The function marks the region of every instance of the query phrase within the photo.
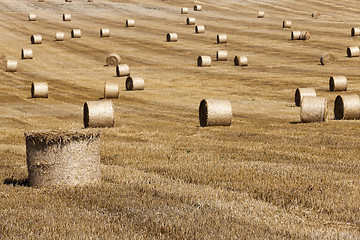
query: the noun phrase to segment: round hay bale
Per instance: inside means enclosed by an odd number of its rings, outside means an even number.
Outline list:
[[[55,36],[55,40],[58,41],[64,41],[65,36],[63,32],[56,32]]]
[[[127,19],[126,22],[126,27],[134,27],[135,23],[134,19]]]
[[[189,25],[195,25],[196,21],[197,20],[193,17],[190,17],[186,19],[186,24]]]
[[[205,33],[205,26],[203,25],[196,25],[195,28],[195,33]]]
[[[36,21],[37,16],[35,15],[37,14],[31,13],[28,15],[28,20],[31,21]]]
[[[218,50],[216,54],[216,57],[217,61],[227,61],[228,56],[228,52],[225,50]]]
[[[63,14],[63,21],[71,21],[71,14]]]
[[[110,127],[114,127],[114,110],[112,101],[89,101],[84,103],[83,114],[83,118],[84,126],[85,128]]]
[[[107,28],[104,28],[100,29],[100,37],[110,37],[110,30]]]
[[[30,39],[31,39],[31,44],[42,44],[42,36],[40,35],[32,35]]]
[[[305,96],[302,101],[300,113],[301,122],[305,123],[312,122],[323,122],[327,121],[327,99],[323,97]]]
[[[128,65],[126,64],[120,64],[116,66],[116,71],[117,77],[128,76],[130,75],[130,70]]]
[[[346,91],[347,89],[347,80],[346,76],[331,76],[329,80],[329,90],[332,91]]]
[[[360,28],[354,28],[354,26],[351,30],[351,36],[360,36]]]
[[[336,59],[334,55],[332,54],[325,53],[321,56],[320,61],[320,63],[323,65],[329,64],[333,63]]]
[[[286,28],[291,28],[291,23],[292,25],[291,21],[285,20],[283,22],[283,26],[281,27]]]
[[[301,106],[301,102],[302,102],[304,96],[316,96],[316,92],[314,88],[297,88],[295,92],[295,105],[297,106]]]
[[[114,53],[109,53],[111,54],[107,55],[106,60],[106,65],[109,66],[115,66],[119,65],[121,61],[121,57],[118,54]]]
[[[17,61],[15,60],[7,60],[6,63],[6,72],[17,72]]]
[[[194,11],[202,11],[202,5],[195,5],[194,7]]]
[[[71,37],[74,38],[81,38],[81,30],[79,29],[72,29],[71,32]]]
[[[263,12],[265,11],[258,11],[258,18],[264,18],[265,13]]]
[[[141,77],[127,77],[125,85],[126,85],[126,89],[127,91],[140,90],[144,90],[144,79]]]
[[[116,100],[119,96],[119,86],[117,82],[105,82],[104,91],[104,97],[105,99],[110,98],[116,98]]]
[[[316,19],[320,17],[320,13],[319,13],[316,11],[315,10],[312,14],[312,18],[315,18]]]
[[[201,127],[212,126],[229,126],[231,125],[232,113],[232,108],[230,103],[228,100],[218,99],[204,99],[200,102],[199,111],[199,117],[200,125]]]
[[[166,38],[167,42],[177,42],[178,38],[178,37],[177,33],[167,33],[167,34]]]
[[[338,95],[335,100],[334,112],[335,118],[335,119],[340,120],[360,119],[360,98],[357,94],[354,94],[350,95]]]
[[[187,7],[183,7],[182,9],[181,7],[181,14],[188,14],[188,10],[189,11]]]
[[[25,133],[26,145],[26,153],[28,173],[28,180],[29,186],[37,188],[44,187],[67,186],[75,186],[93,184],[101,181],[100,156],[100,134],[98,131],[78,130],[59,131],[41,131]]]
[[[217,44],[223,44],[227,43],[227,35],[225,34],[217,34]]]
[[[309,31],[301,31],[300,35],[299,40],[310,40],[312,37],[312,33]]]
[[[32,82],[31,89],[31,97],[34,98],[48,98],[48,83],[46,82]]]
[[[354,46],[352,47],[348,47],[347,49],[347,53],[348,57],[359,57],[359,55],[360,51],[358,46]]]
[[[200,67],[210,67],[211,65],[211,57],[209,56],[199,56],[197,60],[197,65]]]
[[[22,59],[31,59],[33,58],[33,54],[32,49],[22,49],[21,55]]]
[[[235,66],[248,66],[248,58],[245,56],[235,56],[234,61]]]
[[[291,34],[291,39],[294,40],[300,40],[301,31],[292,31]]]

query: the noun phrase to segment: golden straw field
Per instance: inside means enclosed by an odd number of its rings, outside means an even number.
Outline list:
[[[296,0],[208,0],[204,1],[146,0],[74,0],[70,3],[63,0],[0,0],[0,156],[0,239],[360,239],[360,120],[334,120],[334,100],[341,92],[329,92],[329,77],[339,75],[348,77],[348,93],[360,94],[360,58],[347,58],[347,47],[360,45],[360,37],[351,37],[351,27],[360,27],[360,8],[357,0]],[[121,96],[113,101],[115,112],[115,128],[101,128],[101,183],[80,187],[31,188],[27,184],[28,175],[24,131],[83,129],[83,102],[103,99],[105,81],[119,83]],[[298,87],[314,87],[318,96],[328,98],[328,122],[300,123],[300,107],[295,107],[294,94]],[[201,100],[209,98],[230,100],[233,114],[231,126],[200,127],[198,110]],[[131,76],[145,78],[145,91],[125,91],[125,77],[116,77],[116,67],[105,66],[105,58],[110,52],[121,55],[121,63],[129,64]],[[31,98],[31,82],[48,82],[49,98]],[[303,41],[291,41],[291,31],[311,31],[312,39]],[[197,58],[202,55],[212,56],[212,67],[197,67]],[[205,25],[205,33],[195,35],[195,25],[186,25],[187,17],[194,17],[198,25]],[[248,56],[248,67],[234,66],[234,56]],[[17,72],[6,72],[5,60],[18,60]],[[321,66],[320,57],[325,53],[334,54],[335,62]],[[228,50],[228,61],[215,61],[217,50]],[[34,59],[21,59],[21,49],[32,48]],[[227,34],[228,44],[217,44],[217,34]],[[42,37],[42,44],[31,44],[30,37],[39,33]],[[178,42],[166,42],[167,33],[178,33]],[[110,29],[110,38],[100,38],[100,28]],[[81,29],[81,38],[70,38],[71,29]],[[65,41],[55,41],[55,32],[65,32]],[[135,26],[129,29],[125,26],[126,19],[135,19]],[[291,29],[282,28],[283,19],[292,21]],[[62,21],[63,13],[71,13],[71,21]],[[36,13],[37,21],[27,21],[30,13]],[[202,4],[202,11],[193,11],[194,4]],[[180,14],[181,7],[189,7],[189,14]],[[258,11],[264,11],[264,18],[258,18]],[[311,17],[315,10],[321,15],[317,18]]]

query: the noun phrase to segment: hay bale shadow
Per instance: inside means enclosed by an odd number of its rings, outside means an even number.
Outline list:
[[[26,179],[15,179],[12,177],[10,178],[6,178],[3,183],[7,185],[20,186],[24,186],[29,187],[28,181],[27,177]]]

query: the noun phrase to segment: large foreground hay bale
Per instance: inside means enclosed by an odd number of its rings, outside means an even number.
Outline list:
[[[130,70],[128,65],[126,64],[120,64],[116,66],[116,73],[117,77],[128,76],[130,75]]]
[[[115,66],[119,65],[121,61],[121,57],[118,54],[114,53],[109,53],[111,54],[107,55],[106,60],[106,65],[109,66]]]
[[[38,188],[42,187],[69,186],[84,185],[97,183],[101,180],[100,159],[100,133],[96,131],[82,130],[73,130],[69,131],[42,131],[25,133],[26,145],[26,152],[28,172],[28,180],[29,186]]]
[[[140,90],[144,90],[144,79],[141,77],[128,77],[126,80],[125,86],[127,91]]]
[[[228,56],[228,52],[225,50],[218,50],[216,54],[216,57],[217,61],[227,61]]]
[[[81,30],[79,29],[72,29],[71,32],[71,37],[74,38],[81,38]]]
[[[360,28],[354,28],[354,26],[351,30],[351,36],[360,36]]]
[[[84,127],[86,128],[109,127],[113,127],[114,125],[114,110],[112,101],[89,101],[84,103],[83,112],[83,117]]]
[[[33,58],[33,54],[32,49],[22,49],[21,55],[22,59],[31,59]]]
[[[134,27],[135,23],[135,20],[133,19],[127,19],[126,22],[126,27]]]
[[[202,5],[195,5],[194,7],[194,11],[202,11]]]
[[[209,56],[199,56],[197,60],[197,66],[202,67],[210,67],[211,65],[211,57]]]
[[[329,90],[332,91],[346,91],[347,89],[347,80],[346,76],[331,76],[329,80]]]
[[[303,101],[302,99],[300,114],[301,122],[323,122],[327,121],[327,99],[323,97],[305,96],[304,95]]]
[[[110,98],[116,98],[116,100],[119,96],[119,86],[117,82],[105,82],[104,89],[104,97],[105,99]]]
[[[348,47],[347,49],[347,53],[348,57],[359,57],[359,55],[360,51],[358,46],[354,46],[352,47]]]
[[[48,83],[46,82],[32,82],[31,89],[31,97],[34,98],[48,98]]]
[[[166,40],[168,42],[177,42],[178,38],[178,37],[177,33],[167,33]]]
[[[64,41],[65,35],[63,32],[56,32],[55,36],[55,40],[58,41]]]
[[[189,25],[195,25],[196,21],[197,20],[193,17],[190,17],[186,19],[186,24]]]
[[[31,43],[32,44],[42,44],[42,36],[40,35],[33,35],[30,37]]]
[[[316,92],[314,88],[297,88],[295,92],[295,105],[297,106],[301,106],[301,103],[304,96],[316,96]]]
[[[283,23],[282,27],[285,28],[291,28],[292,22],[287,20],[284,20]]]
[[[195,28],[195,33],[205,33],[205,26],[203,25],[196,25]]]
[[[335,119],[339,120],[343,119],[345,120],[356,119],[360,119],[360,98],[357,94],[353,94],[351,95],[338,95],[335,100],[334,112],[335,118]]]
[[[210,126],[227,126],[231,125],[232,113],[232,108],[230,103],[228,100],[218,99],[204,99],[200,102],[199,111],[199,115],[200,125],[201,127]]]
[[[63,14],[63,21],[71,21],[71,14]]]
[[[321,56],[320,61],[320,63],[323,65],[329,64],[333,63],[336,59],[334,55],[333,54],[325,53]]]
[[[223,44],[227,43],[227,35],[225,34],[217,34],[217,44]]]
[[[15,60],[7,60],[6,63],[6,72],[17,72],[17,61]]]
[[[245,56],[235,56],[234,61],[234,65],[237,66],[248,66],[248,58]]]
[[[100,37],[110,37],[110,30],[107,28],[104,28],[100,29]]]
[[[28,20],[31,21],[36,21],[36,19],[37,17],[35,13],[30,13],[28,16]]]
[[[265,13],[263,12],[265,11],[258,11],[258,18],[264,18]]]
[[[188,14],[188,10],[189,11],[187,7],[183,7],[182,9],[181,7],[181,14]]]

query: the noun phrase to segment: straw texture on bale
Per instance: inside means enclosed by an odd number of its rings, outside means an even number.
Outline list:
[[[320,13],[319,13],[316,11],[315,10],[312,14],[312,18],[315,18],[316,19],[320,17]]]
[[[352,47],[348,47],[347,49],[347,53],[348,57],[359,57],[359,55],[360,51],[358,46],[354,46]]]
[[[7,60],[6,65],[6,72],[17,72],[17,61],[15,60]]]
[[[134,27],[135,23],[135,20],[133,19],[127,19],[126,22],[126,27]]]
[[[301,106],[301,103],[304,96],[316,96],[316,92],[314,88],[297,88],[295,92],[295,105],[297,106]]]
[[[40,35],[32,35],[30,39],[31,39],[31,44],[42,44],[42,36]]]
[[[81,30],[79,29],[72,29],[71,32],[71,37],[74,38],[81,38]]]
[[[116,66],[116,73],[117,77],[128,76],[130,75],[130,70],[128,65],[126,64],[120,64]]]
[[[235,66],[248,66],[248,58],[245,56],[235,56],[234,61]]]
[[[30,13],[28,17],[28,20],[31,21],[36,21],[37,16],[35,15],[37,14],[31,13]]]
[[[294,40],[307,40],[311,39],[312,35],[313,34],[309,31],[292,31],[291,35],[291,39]]]
[[[100,37],[110,37],[110,30],[107,28],[102,28],[104,29],[100,29]]]
[[[188,10],[189,11],[187,7],[183,7],[182,9],[181,7],[181,14],[188,14]]]
[[[292,25],[291,21],[285,20],[283,22],[283,28],[291,28],[291,23]]]
[[[64,41],[65,36],[63,32],[56,32],[55,36],[55,40],[58,41]]]
[[[31,89],[31,97],[34,98],[48,98],[48,83],[46,82],[32,82]]]
[[[200,67],[210,67],[211,65],[211,57],[209,56],[199,56],[197,60],[197,65]]]
[[[194,11],[202,11],[202,5],[195,5],[194,7]]]
[[[114,110],[112,101],[89,101],[84,103],[83,112],[83,118],[84,126],[85,128],[108,127],[113,127],[114,125]]]
[[[264,11],[258,11],[258,18],[263,18],[265,14]]]
[[[300,40],[301,31],[292,31],[291,34],[291,39],[294,40]]]
[[[177,33],[167,33],[166,40],[168,42],[177,42],[178,38],[178,37]]]
[[[33,58],[33,54],[32,49],[22,49],[21,55],[22,57],[22,59],[31,59]]]
[[[71,14],[63,14],[63,21],[71,21]]]
[[[360,36],[360,28],[354,28],[354,26],[351,30],[351,36]]]
[[[116,66],[120,64],[121,58],[118,54],[114,53],[110,53],[106,58],[106,65],[109,66]]]
[[[217,34],[217,44],[219,44],[223,43],[223,44],[227,43],[227,35],[225,34]]]
[[[69,186],[75,186],[93,184],[101,181],[100,156],[100,134],[98,131],[80,130],[75,130],[59,131],[41,131],[25,133],[26,145],[26,153],[28,172],[28,180],[29,186],[37,188],[44,187]]]
[[[203,25],[196,25],[195,28],[195,33],[205,33],[205,26]]]
[[[217,61],[227,61],[228,56],[228,52],[225,50],[218,50],[216,56]]]
[[[332,54],[325,53],[321,56],[320,61],[320,63],[323,65],[329,64],[333,63],[336,59],[334,55]]]
[[[212,126],[229,126],[231,125],[232,113],[232,108],[230,103],[228,100],[218,99],[204,99],[200,102],[199,111],[199,117],[200,125],[201,127]]]
[[[141,77],[127,77],[125,85],[126,85],[126,89],[127,91],[140,90],[144,90],[144,79]]]
[[[327,99],[323,97],[305,96],[302,101],[300,113],[301,122],[307,123],[308,122],[323,122],[327,121]]]
[[[338,95],[335,100],[334,112],[335,118],[335,119],[340,120],[342,119],[347,120],[356,119],[360,119],[360,98],[357,94],[353,94],[351,95]]]
[[[119,96],[119,86],[117,82],[106,82],[104,88],[104,98],[116,98],[116,100]]]
[[[347,89],[347,80],[346,76],[331,76],[329,80],[329,90],[332,91],[346,91]]]
[[[186,24],[189,25],[195,25],[196,21],[197,20],[193,17],[190,17],[186,19]]]

